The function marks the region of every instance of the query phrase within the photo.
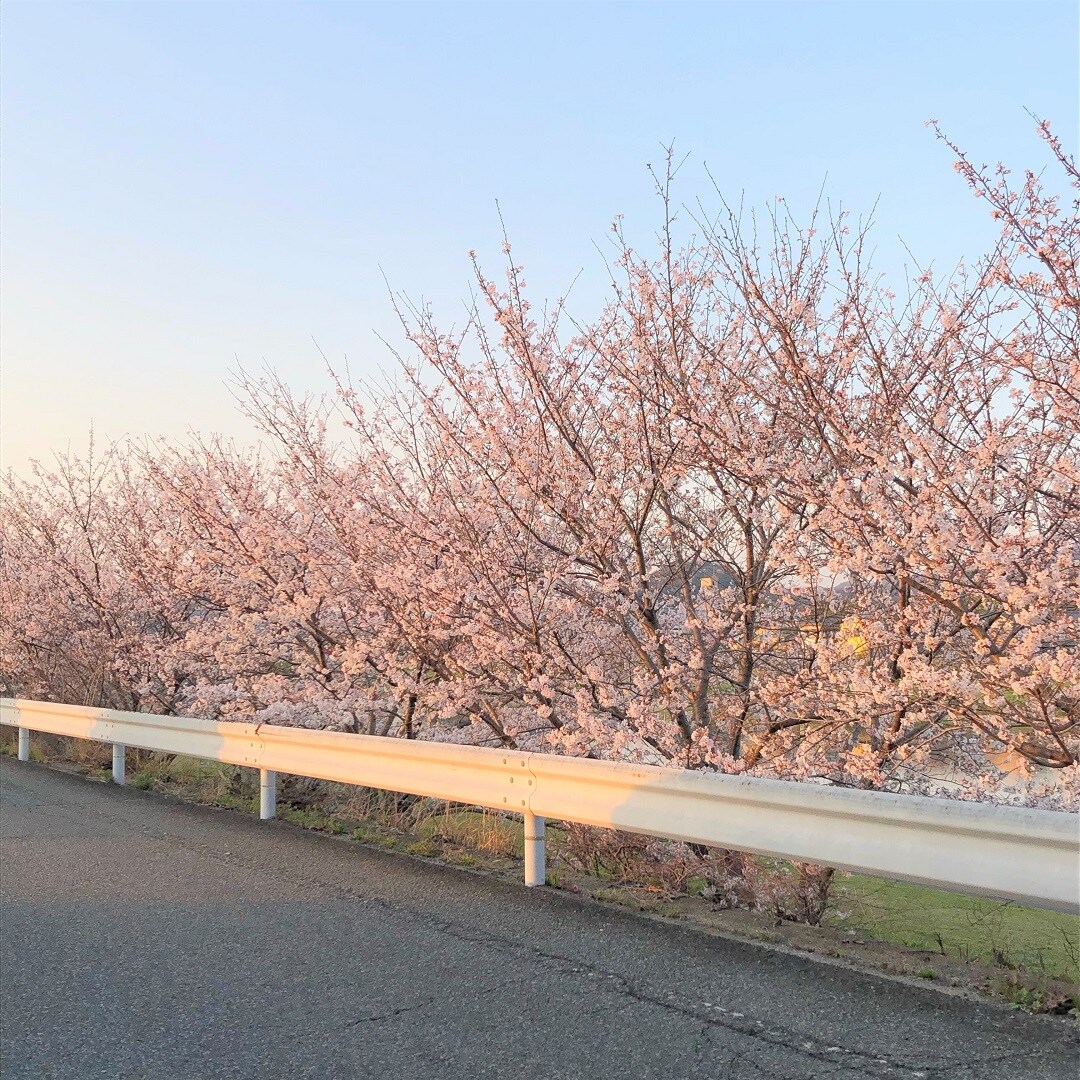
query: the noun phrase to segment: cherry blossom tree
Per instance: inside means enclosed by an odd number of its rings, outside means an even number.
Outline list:
[[[267,439],[250,451],[210,437],[179,445],[117,446],[4,480],[0,672],[8,692],[128,708],[318,726],[409,738],[433,738],[981,798],[1045,797],[1034,777],[1057,776],[1050,799],[1076,801],[1080,767],[1080,291],[1077,277],[1080,213],[1038,175],[977,168],[951,143],[960,174],[999,222],[1000,238],[988,256],[947,276],[919,271],[897,296],[870,265],[866,231],[820,212],[801,228],[781,203],[761,220],[731,208],[679,210],[673,200],[674,159],[655,177],[662,213],[656,254],[639,255],[616,222],[608,304],[590,321],[572,317],[564,302],[537,311],[508,244],[505,280],[493,281],[473,259],[478,298],[462,327],[444,329],[426,308],[398,303],[406,343],[398,385],[374,391],[338,378],[327,398],[296,397],[275,376],[240,375],[238,396]],[[1045,124],[1039,128],[1054,165],[1076,191],[1077,168]],[[1028,778],[1010,789],[1009,770]]]

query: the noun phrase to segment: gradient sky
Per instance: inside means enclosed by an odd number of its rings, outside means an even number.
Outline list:
[[[1078,6],[1077,2],[954,3],[406,3],[59,3],[6,1],[2,43],[2,463],[22,472],[30,458],[85,447],[91,423],[100,436],[181,436],[190,428],[251,438],[224,385],[231,367],[270,365],[301,390],[327,386],[320,352],[365,376],[393,366],[382,337],[401,342],[384,281],[455,320],[471,287],[467,251],[474,247],[493,273],[500,268],[498,203],[536,299],[561,294],[581,269],[570,310],[588,317],[604,297],[603,246],[613,215],[623,213],[631,235],[647,237],[659,219],[645,164],[659,161],[667,141],[691,155],[676,193],[688,202],[710,195],[706,164],[726,197],[764,205],[780,194],[804,210],[822,189],[857,215],[877,204],[875,234],[882,264],[899,271],[906,243],[920,260],[944,266],[979,254],[994,234],[984,210],[966,191],[924,121],[935,116],[974,159],[1023,166],[1044,161],[1027,110],[1048,118],[1074,153],[1078,126]]]

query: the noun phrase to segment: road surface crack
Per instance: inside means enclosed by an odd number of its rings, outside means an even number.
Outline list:
[[[376,1015],[360,1017],[345,1023],[344,1028],[349,1029],[365,1023],[377,1023],[392,1020],[401,1015],[419,1010],[428,1007],[436,1000],[434,996],[410,1005],[401,1006]]]

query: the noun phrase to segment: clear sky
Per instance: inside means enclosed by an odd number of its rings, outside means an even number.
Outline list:
[[[379,337],[401,342],[384,281],[454,319],[471,287],[467,251],[474,247],[493,272],[500,269],[498,203],[536,299],[561,294],[580,269],[571,310],[587,317],[604,298],[604,273],[594,243],[604,244],[613,215],[622,213],[634,235],[649,235],[659,213],[645,168],[671,140],[691,155],[677,194],[688,202],[709,195],[706,164],[726,196],[762,205],[781,194],[805,209],[821,189],[857,214],[878,203],[876,236],[883,263],[899,268],[903,240],[921,260],[945,265],[978,254],[993,235],[984,210],[966,191],[924,121],[934,116],[978,161],[1043,162],[1027,109],[1049,119],[1074,153],[1078,126],[1078,6],[1077,2],[648,3],[62,3],[6,1],[2,37],[2,462],[22,472],[29,458],[84,446],[91,423],[102,436],[182,435],[188,428],[251,437],[224,385],[231,367],[270,364],[298,389],[326,386],[316,341],[332,362],[369,376],[393,363]]]

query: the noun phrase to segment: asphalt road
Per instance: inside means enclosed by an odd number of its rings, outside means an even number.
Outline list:
[[[613,911],[552,890],[532,890],[227,812],[197,807],[8,760],[0,762],[0,964],[0,1069],[4,1080],[311,1078],[719,1078],[726,1080],[887,1078],[1077,1080],[1080,1049],[1076,1025],[1056,1018],[1034,1017]]]

